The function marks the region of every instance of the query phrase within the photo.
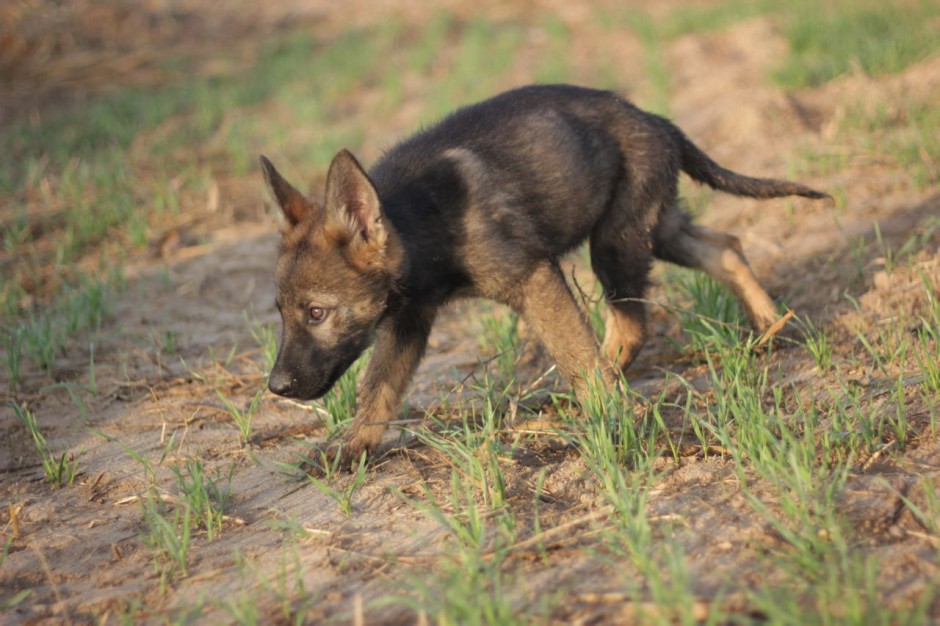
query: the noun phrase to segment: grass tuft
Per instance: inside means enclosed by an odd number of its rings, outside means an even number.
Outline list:
[[[232,417],[238,428],[244,446],[251,442],[252,424],[253,418],[266,391],[265,387],[261,387],[253,396],[245,408],[240,407],[219,388],[215,389],[216,396],[223,404],[225,408]]]
[[[200,528],[206,531],[210,542],[222,529],[225,517],[224,513],[231,495],[231,481],[235,468],[233,463],[224,486],[205,472],[202,462],[197,459],[189,459],[183,467],[175,466],[171,468],[177,480],[178,496],[180,505],[192,511],[189,520],[193,529]]]
[[[6,403],[14,412],[17,418],[33,439],[34,448],[40,459],[47,481],[54,487],[71,486],[78,472],[78,460],[72,453],[63,453],[57,458],[50,452],[45,438],[39,430],[34,414],[16,402]]]
[[[155,551],[154,566],[161,582],[161,588],[165,592],[172,581],[177,575],[186,576],[188,569],[188,561],[192,535],[193,521],[192,522],[193,510],[188,506],[171,507],[162,500],[154,489],[140,499],[142,516],[148,533],[143,538],[144,543]]]
[[[743,310],[740,304],[728,288],[703,273],[680,270],[672,270],[669,282],[669,299],[679,303],[675,307],[679,314],[680,326],[691,342],[687,349],[694,354],[704,354],[717,351],[722,352],[740,345],[742,336],[747,336],[750,328]]]
[[[333,483],[337,482],[339,475],[341,455],[337,454],[331,464],[325,452],[321,451],[319,461],[316,465],[324,470],[324,476],[323,481],[310,474],[306,474],[306,478],[322,493],[336,502],[345,516],[350,517],[352,513],[352,497],[365,482],[367,478],[367,453],[363,452],[353,473],[351,478],[343,488],[334,488]]]

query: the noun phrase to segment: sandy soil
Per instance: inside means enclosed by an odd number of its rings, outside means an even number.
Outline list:
[[[441,527],[393,494],[393,488],[419,496],[422,482],[443,493],[449,487],[450,469],[431,449],[410,446],[383,458],[357,493],[349,518],[322,492],[284,473],[279,464],[294,461],[325,435],[325,427],[310,409],[266,394],[254,419],[252,443],[246,447],[213,390],[216,384],[243,406],[264,383],[261,358],[244,315],[248,310],[262,322],[278,322],[273,305],[272,269],[279,237],[257,177],[221,186],[218,204],[254,206],[236,223],[207,225],[202,244],[177,247],[164,260],[142,255],[129,263],[129,286],[121,295],[95,357],[98,395],[89,399],[86,420],[63,388],[47,388],[52,381],[86,381],[89,353],[79,345],[55,366],[52,377],[30,372],[18,395],[36,414],[51,450],[73,452],[82,471],[72,487],[55,490],[46,485],[28,436],[7,408],[0,409],[0,501],[11,504],[0,515],[5,539],[16,525],[14,542],[0,572],[0,599],[31,588],[30,596],[0,618],[7,623],[83,622],[122,611],[132,600],[142,602],[141,618],[157,621],[164,612],[193,605],[201,598],[226,598],[290,568],[317,599],[306,614],[309,624],[328,618],[347,620],[362,602],[368,623],[410,623],[415,617],[404,608],[374,607],[369,602],[389,594],[401,576],[427,568],[447,545]],[[774,295],[835,333],[835,359],[849,360],[858,348],[852,324],[874,322],[922,305],[918,271],[940,284],[940,237],[929,237],[911,265],[890,269],[868,248],[861,259],[861,280],[853,272],[853,242],[872,235],[875,222],[888,242],[899,244],[940,214],[940,188],[912,189],[903,170],[873,153],[858,152],[846,169],[824,175],[800,174],[804,183],[845,192],[844,209],[797,201],[759,202],[714,195],[702,222],[738,234],[758,275]],[[940,58],[929,59],[892,78],[847,76],[818,89],[789,94],[767,85],[766,74],[787,48],[773,21],[755,18],[712,34],[682,37],[665,48],[673,116],[681,127],[722,164],[748,173],[785,176],[790,158],[809,148],[833,149],[846,108],[905,97],[940,102]],[[629,618],[636,608],[622,596],[611,563],[580,547],[603,505],[577,452],[538,437],[503,467],[523,526],[530,520],[534,481],[543,467],[548,473],[540,511],[542,528],[568,524],[544,561],[522,556],[515,570],[526,578],[522,603],[555,592],[566,596],[552,619],[588,623]],[[734,481],[732,462],[691,449],[678,468],[665,473],[649,504],[651,519],[680,520],[682,544],[698,596],[710,600],[734,578],[736,591],[767,580],[768,573],[756,570],[754,556],[779,539],[749,507]],[[879,556],[887,574],[883,591],[887,602],[905,603],[937,575],[937,548],[896,494],[918,501],[923,477],[940,471],[937,440],[921,437],[900,454],[889,454],[860,465],[843,496],[846,516],[868,534],[866,550]],[[233,471],[230,517],[217,540],[195,536],[189,575],[162,592],[146,545],[138,498],[150,485],[145,469],[128,455],[129,448],[155,463],[159,485],[171,499],[176,488],[169,466],[195,456],[220,475]],[[462,301],[445,311],[408,399],[411,417],[421,417],[425,409],[440,412],[439,399],[481,366],[475,326],[480,304]],[[664,368],[700,382],[705,370],[684,356],[669,339],[681,336],[674,314],[657,307],[651,321],[654,335],[631,374],[631,383],[647,396],[670,391]],[[768,358],[812,394],[823,394],[832,383],[802,350],[781,349]],[[582,28],[574,46],[587,62],[605,41],[574,3],[561,17]],[[627,73],[637,72],[635,98],[643,97],[641,46],[628,36],[614,46]],[[551,365],[541,350],[528,345],[525,371],[533,378]],[[258,612],[277,620],[281,615],[275,594],[259,594]],[[151,339],[169,332],[177,339],[177,354],[157,353]],[[875,371],[859,371],[859,379],[870,391],[891,382]],[[409,121],[407,113],[373,138],[380,147]],[[296,551],[285,527],[293,522],[310,531]],[[364,22],[399,5],[384,2],[375,12],[356,9],[354,20]],[[336,29],[338,17],[325,9],[311,27]],[[913,421],[929,419],[926,406],[907,406]],[[232,618],[209,605],[206,616],[223,622]],[[245,584],[243,560],[250,562],[258,575]],[[565,386],[551,374],[543,383],[547,389]],[[526,82],[524,67],[511,80]],[[379,148],[363,146],[367,159]],[[495,3],[494,14],[511,10]],[[665,298],[659,286],[650,298]]]

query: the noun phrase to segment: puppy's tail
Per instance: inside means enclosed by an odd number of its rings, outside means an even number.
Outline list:
[[[690,177],[715,189],[736,195],[763,199],[790,196],[800,196],[813,199],[833,199],[829,194],[820,192],[798,183],[774,179],[756,178],[738,174],[719,165],[708,156],[679,130],[675,129],[681,152],[681,167]]]

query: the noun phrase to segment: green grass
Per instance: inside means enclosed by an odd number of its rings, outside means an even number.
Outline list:
[[[755,354],[741,308],[725,288],[695,273],[666,281],[693,364],[682,374],[664,372],[662,388],[645,379],[652,392],[597,393],[581,408],[562,398],[544,411],[562,415],[561,435],[572,447],[565,471],[581,471],[588,505],[597,517],[570,546],[580,559],[609,564],[614,574],[609,582],[644,623],[923,623],[937,592],[930,584],[904,613],[884,602],[884,578],[871,542],[883,540],[853,527],[841,509],[849,484],[875,458],[891,461],[925,439],[924,420],[909,413],[913,402],[933,403],[930,418],[936,436],[936,398],[940,393],[940,313],[935,288],[925,276],[921,303],[889,323],[858,326],[853,347],[840,344],[835,325],[818,327],[806,318],[798,347],[785,355],[799,368],[824,370],[828,389],[815,394],[777,369],[775,354]],[[251,177],[257,152],[275,147],[304,182],[324,170],[338,147],[363,148],[374,130],[355,108],[368,103],[370,120],[396,113],[416,77],[434,76],[424,85],[415,119],[430,121],[460,105],[502,89],[533,26],[522,19],[463,21],[441,12],[422,29],[395,22],[325,40],[308,33],[273,39],[259,52],[257,64],[237,76],[190,80],[158,90],[128,89],[74,109],[0,130],[0,193],[18,209],[3,233],[3,248],[25,253],[1,284],[3,364],[12,392],[26,398],[32,366],[54,376],[56,361],[78,343],[89,346],[88,386],[57,379],[38,393],[64,388],[87,418],[98,390],[94,344],[121,280],[122,255],[107,257],[115,275],[95,282],[76,263],[113,240],[140,251],[157,225],[194,209],[214,176]],[[566,602],[566,582],[541,599],[529,596],[526,575],[543,567],[560,567],[567,555],[541,541],[556,519],[539,509],[549,476],[543,468],[530,490],[512,482],[508,470],[534,441],[507,428],[508,406],[517,403],[517,319],[491,313],[483,316],[480,344],[499,375],[482,375],[473,400],[434,414],[431,427],[415,431],[423,446],[411,468],[425,477],[402,501],[438,528],[431,554],[416,566],[383,554],[378,577],[395,581],[396,591],[377,602],[402,605],[440,624],[545,623]],[[642,42],[656,110],[668,111],[670,94],[664,47],[682,33],[721,29],[745,18],[769,14],[794,47],[773,79],[788,88],[810,87],[858,68],[871,74],[897,71],[937,48],[922,36],[936,20],[934,5],[918,1],[884,7],[841,0],[820,6],[801,0],[792,5],[735,1],[617,18]],[[157,490],[158,470],[175,444],[171,436],[157,464],[128,449],[145,473],[147,488],[140,500],[141,532],[164,590],[196,570],[200,546],[224,533],[237,480],[208,471],[204,460],[190,459],[162,470],[174,495]],[[734,549],[751,550],[753,567],[769,573],[757,586],[740,589],[734,572],[727,572],[728,589],[743,592],[749,614],[732,613],[722,605],[722,590],[704,589],[695,577],[700,534],[683,523],[685,516],[662,492],[673,471],[698,462],[697,456],[728,471],[707,494],[740,496],[758,531]],[[925,188],[937,180],[929,161],[939,162],[936,107],[912,102],[849,108],[837,140],[887,158]],[[279,617],[299,624],[317,598],[304,588],[304,564],[297,554],[270,579],[257,570],[241,592],[212,604],[231,621],[250,624],[268,621],[262,590],[277,599]],[[879,234],[859,241],[848,263],[863,281],[870,257],[880,255],[888,272],[902,268],[935,238],[936,224],[895,246]],[[536,22],[544,37],[534,80],[576,80],[567,56],[578,33],[556,16]],[[363,461],[350,477],[333,468],[310,484],[338,505],[340,524],[359,522],[358,496],[369,475]],[[317,406],[332,437],[354,416],[361,359]],[[49,484],[63,486],[75,481],[77,461],[50,452],[31,412],[16,404],[12,410],[31,436]],[[937,535],[937,481],[919,478],[900,498],[933,543]],[[207,383],[234,418],[242,442],[249,442],[262,391],[240,404],[220,391],[225,374]],[[276,357],[275,327],[245,318],[267,373]],[[169,355],[179,353],[181,336],[164,329],[147,345]],[[24,210],[28,202],[41,202],[51,210],[38,227]],[[601,329],[600,306],[590,305],[591,322]],[[872,374],[870,382],[848,377],[853,368]],[[194,619],[172,610],[168,619]],[[42,237],[56,241],[39,252]]]
[[[822,371],[827,371],[832,367],[833,349],[832,343],[825,329],[821,329],[809,318],[804,319],[798,318],[795,323],[798,325],[803,335],[804,343],[807,352],[812,355],[817,366]]]
[[[778,3],[762,0],[731,1],[698,5],[679,6],[662,18],[659,25],[662,38],[671,39],[687,34],[712,32],[724,29],[744,20],[766,15],[777,6],[782,10],[790,6],[795,7],[799,3],[792,3],[785,7]]]
[[[11,595],[0,600],[0,611],[6,612],[11,610],[30,596],[33,591],[30,589],[26,589]],[[0,555],[0,566],[1,568],[13,540],[11,536],[6,542]]]
[[[50,452],[45,437],[39,430],[35,416],[31,411],[14,402],[6,403],[13,411],[17,419],[27,431],[32,439],[35,451],[39,458],[47,481],[54,487],[71,486],[78,472],[78,460],[73,454],[65,452],[57,457]]]
[[[49,373],[52,369],[57,358],[64,354],[69,346],[73,345],[72,338],[80,333],[90,334],[92,338],[86,346],[94,346],[94,339],[110,312],[112,289],[123,284],[123,277],[114,275],[102,281],[82,277],[77,284],[65,288],[53,305],[29,313],[12,324],[0,329],[3,338],[4,362],[11,389],[15,388],[24,375],[24,365],[28,363]]]
[[[866,0],[839,0],[805,7],[788,12],[784,32],[792,52],[785,62],[775,73],[774,77],[782,86],[799,88],[818,85],[857,68],[871,75],[895,73],[940,49],[935,27],[940,13],[940,6],[931,0],[912,0],[887,4]]]
[[[296,541],[289,543],[285,550],[279,555],[277,568],[273,576],[265,573],[254,567],[250,560],[245,561],[246,568],[253,573],[261,588],[276,599],[282,617],[285,623],[291,623],[299,625],[304,623],[306,612],[322,600],[317,594],[307,590],[303,576],[304,572],[301,560],[301,548]]]
[[[754,352],[752,342],[743,340],[744,316],[728,292],[703,276],[680,276],[678,291],[690,310],[679,321],[704,361],[708,381],[703,387],[678,378],[686,398],[596,393],[586,406],[569,413],[566,403],[558,403],[558,412],[567,417],[564,431],[580,452],[608,512],[598,520],[591,549],[617,565],[624,597],[636,605],[643,623],[700,623],[726,623],[742,619],[722,604],[722,595],[701,597],[686,552],[694,536],[650,516],[652,492],[664,477],[663,456],[681,465],[676,438],[682,438],[663,416],[684,413],[683,433],[694,434],[704,455],[727,459],[737,488],[752,515],[766,525],[769,542],[754,553],[759,566],[775,572],[774,578],[744,594],[749,605],[773,623],[923,623],[937,590],[929,585],[908,607],[884,603],[881,566],[842,509],[849,479],[874,459],[902,452],[924,432],[907,415],[908,402],[931,376],[909,378],[903,371],[926,359],[940,336],[940,316],[930,283],[925,283],[923,302],[913,318],[898,316],[893,323],[858,332],[867,339],[861,356],[875,366],[902,365],[887,384],[871,388],[844,381],[845,370],[856,363],[833,360],[832,338],[809,321],[802,322],[805,357],[836,378],[830,400],[804,397],[800,386],[781,386],[777,381],[785,374],[772,370],[772,355]],[[504,510],[515,511],[502,480],[502,465],[511,455],[505,445],[498,405],[485,404],[499,389],[490,379],[481,408],[418,436],[447,462],[452,476],[448,502],[426,489],[423,499],[409,501],[454,537],[447,557],[435,562],[435,579],[423,573],[407,580],[401,602],[443,623],[512,623],[504,616],[520,599],[504,592],[515,571],[511,548],[500,543],[526,532]],[[939,499],[932,490],[922,503],[905,502],[915,516],[928,517]],[[485,607],[468,607],[460,598],[485,597]],[[477,555],[482,544],[492,561],[479,562]],[[482,589],[474,577],[484,571],[488,581]],[[507,336],[493,318],[494,337]],[[497,532],[485,521],[498,519]],[[536,517],[536,534],[545,529]],[[895,255],[896,264],[910,254]]]
[[[662,397],[648,410],[639,415],[635,406],[642,397],[634,393],[595,389],[581,416],[567,419],[568,430],[581,453],[609,513],[599,521],[597,531],[599,539],[597,549],[613,564],[625,597],[638,608],[636,615],[644,623],[697,623],[696,610],[698,599],[681,543],[673,538],[669,523],[654,522],[649,515],[651,492],[660,474],[656,462],[662,452],[674,448],[661,416]],[[726,619],[718,602],[709,607],[707,619],[719,622]]]
[[[773,382],[775,378],[763,357],[726,335],[724,326],[690,318],[682,321],[694,344],[702,347],[710,378],[705,391],[687,383],[688,406],[704,407],[704,412],[685,411],[704,450],[716,447],[732,460],[737,481],[751,508],[784,543],[769,551],[768,560],[785,575],[782,583],[763,587],[751,597],[773,623],[804,623],[808,608],[824,623],[920,623],[936,590],[928,590],[910,613],[884,605],[877,589],[880,575],[875,558],[858,549],[856,534],[839,509],[849,476],[867,461],[887,452],[902,451],[921,432],[908,416],[907,404],[917,379],[907,377],[903,368],[914,365],[915,339],[907,330],[911,321],[902,315],[890,323],[857,331],[865,359],[886,372],[902,367],[891,383],[871,389],[842,381],[842,369],[833,362],[827,336],[804,321],[807,350],[819,367],[834,371],[839,387],[832,391],[831,403],[802,399],[799,387],[785,388]],[[642,492],[630,478],[618,478],[617,464],[628,460],[607,442],[612,428],[603,428],[582,446],[604,485],[606,498],[624,519],[633,521],[620,535],[640,569],[652,567],[640,549],[651,542],[637,512]],[[669,442],[661,434],[651,439],[635,435],[644,422],[619,425],[629,434],[621,442],[635,441],[630,463],[643,468],[644,450],[663,449]],[[928,284],[924,294],[925,310],[920,316],[921,340],[932,346],[936,307]],[[686,296],[718,318],[728,319],[728,313],[709,290],[687,290]],[[612,410],[599,410],[597,414],[610,415]]]
[[[351,516],[353,504],[352,500],[354,495],[367,479],[367,456],[364,451],[360,457],[350,479],[346,481],[346,485],[340,488],[332,486],[339,481],[340,469],[347,469],[340,467],[341,455],[336,455],[331,463],[325,452],[320,452],[320,457],[315,464],[323,470],[324,476],[323,481],[312,475],[306,475],[307,480],[321,492],[337,503],[343,513],[347,518]]]
[[[453,551],[453,556],[440,559],[431,570],[414,573],[402,586],[402,593],[383,602],[402,604],[428,616],[433,623],[452,625],[493,626],[517,624],[537,618],[544,610],[544,606],[520,607],[510,595],[515,583],[514,577],[502,569],[505,546],[511,542],[511,536],[497,532],[492,551],[484,555],[482,549],[473,543],[479,536],[475,534],[462,541],[471,541],[470,545],[459,544]],[[484,533],[488,528],[488,522],[474,512],[478,510],[470,502],[461,504],[461,511],[468,514],[467,524],[473,526],[471,533]],[[428,508],[428,514],[439,518],[457,531],[460,525],[456,518]]]
[[[154,568],[160,579],[161,588],[164,592],[176,576],[187,576],[193,525],[193,510],[187,506],[172,507],[163,501],[154,489],[140,498],[142,516],[146,531],[142,536],[143,542],[154,551]]]
[[[183,467],[175,466],[171,468],[177,482],[179,506],[184,507],[190,511],[189,521],[193,530],[199,528],[205,530],[210,541],[222,530],[225,519],[225,513],[231,494],[231,481],[235,468],[233,464],[224,483],[218,478],[213,478],[207,474],[201,461],[197,459],[189,459]]]
[[[231,619],[231,623],[237,624],[241,626],[256,626],[264,621],[259,615],[257,591],[252,590],[240,590],[239,592],[225,598],[215,600],[214,603],[225,611]]]
[[[940,180],[940,171],[937,166],[940,156],[940,148],[936,139],[940,134],[940,115],[933,103],[913,101],[899,104],[880,102],[874,107],[861,105],[856,105],[847,112],[845,124],[840,128],[840,139],[848,141],[855,137],[861,147],[868,155],[886,157],[894,160],[891,164],[909,172],[916,187],[923,188]]]
[[[571,54],[570,45],[571,36],[568,25],[556,16],[552,16],[544,20],[539,31],[546,38],[540,49],[540,61],[534,72],[534,82],[549,84],[570,82],[572,74],[572,69],[569,59]]]
[[[615,10],[602,10],[597,12],[596,18],[598,25],[607,30],[627,33],[638,40],[643,50],[643,62],[650,88],[649,100],[637,103],[643,108],[660,115],[668,116],[670,109],[670,92],[669,77],[664,58],[664,47],[669,41],[666,23],[654,17],[650,12],[630,8]],[[630,86],[623,85],[623,77],[616,65],[600,60],[603,74],[612,77],[601,82],[611,83],[605,86],[616,91],[630,90]]]
[[[743,20],[768,15],[779,24],[790,48],[790,53],[773,73],[773,79],[785,88],[803,88],[819,85],[856,69],[875,76],[898,72],[940,50],[940,42],[935,35],[936,20],[940,15],[940,6],[931,0],[905,0],[887,4],[869,0],[801,0],[784,4],[762,0],[751,1],[733,0],[702,6],[680,6],[660,17],[655,26],[659,39],[672,39],[685,34],[715,31],[727,28]]]
[[[398,495],[407,503],[436,523],[442,536],[442,549],[427,569],[420,567],[405,574],[397,592],[378,603],[402,604],[440,624],[515,624],[547,615],[558,599],[550,596],[534,600],[520,597],[512,592],[520,583],[510,555],[522,529],[509,500],[503,465],[511,462],[511,445],[506,443],[499,406],[490,400],[498,395],[495,382],[489,382],[480,408],[473,401],[458,421],[435,421],[432,427],[419,429],[414,434],[443,461],[445,473],[449,473],[449,484],[441,491],[426,482],[421,485],[421,497]]]
[[[794,165],[797,172],[821,176],[826,176],[850,167],[856,160],[898,168],[906,173],[915,189],[926,189],[940,180],[940,143],[936,140],[940,133],[940,114],[930,101],[911,100],[904,102],[894,102],[886,100],[852,104],[846,107],[845,117],[839,123],[834,140],[830,146],[808,149],[799,157]]]
[[[0,329],[0,346],[3,350],[4,355],[3,364],[6,373],[10,392],[14,394],[23,374],[23,362],[26,334],[25,328],[21,326],[15,326],[8,328]]]
[[[510,508],[503,502],[493,502],[492,491],[481,483],[464,480],[466,455],[457,454],[451,474],[450,493],[448,501],[440,501],[428,485],[424,485],[424,496],[421,500],[404,499],[438,524],[446,537],[445,555],[437,559],[430,570],[414,572],[401,584],[401,592],[383,602],[402,604],[430,617],[434,623],[446,624],[495,625],[520,623],[520,608],[510,593],[514,586],[513,576],[503,569],[516,536],[516,524]],[[498,461],[490,465],[498,471]],[[538,613],[530,609],[529,617]]]
[[[111,286],[121,285],[124,251],[144,248],[150,236],[150,226],[192,209],[193,198],[203,197],[215,170],[245,175],[255,166],[257,155],[270,141],[268,123],[255,109],[276,102],[298,127],[325,124],[343,115],[336,101],[379,69],[377,60],[388,55],[394,44],[394,30],[382,29],[376,33],[352,30],[333,42],[316,41],[308,34],[275,39],[261,48],[257,63],[242,74],[208,79],[197,78],[157,89],[131,88],[42,118],[39,123],[17,122],[0,130],[0,193],[12,206],[9,228],[4,224],[4,248],[21,250],[0,283],[0,310],[6,370],[14,387],[22,378],[24,361],[48,371],[74,335],[98,326],[107,312]],[[340,146],[361,144],[361,132],[337,126],[331,134],[303,143],[294,158],[308,166],[324,168]],[[101,253],[108,280],[97,282],[75,264],[89,253]],[[40,201],[45,210],[39,223],[27,216],[28,203]]]
[[[175,580],[188,574],[193,543],[201,530],[209,541],[216,539],[230,518],[226,515],[233,492],[232,482],[236,464],[230,465],[227,476],[219,473],[212,477],[201,459],[191,458],[170,468],[176,487],[176,495],[167,495],[159,486],[158,467],[163,465],[176,443],[176,431],[164,441],[159,458],[155,464],[146,456],[115,438],[100,431],[93,431],[108,442],[120,445],[128,456],[144,470],[146,488],[137,498],[140,504],[142,527],[140,535],[143,544],[151,549],[153,565],[162,593],[166,593]]]
[[[642,13],[632,13],[629,22],[647,50],[648,73],[655,88],[653,111],[668,112],[668,75],[658,63],[656,51],[664,42],[684,34],[720,30],[744,19],[762,16],[772,17],[789,44],[789,54],[781,60],[769,78],[783,89],[801,89],[818,86],[856,70],[875,77],[896,73],[940,51],[940,40],[935,33],[940,14],[940,5],[930,0],[908,0],[888,4],[867,0],[831,0],[821,3],[810,0],[786,3],[731,1],[701,7],[680,7],[655,20]],[[914,186],[923,189],[936,182],[940,174],[936,165],[940,160],[940,115],[932,102],[878,102],[873,110],[868,103],[859,103],[849,108],[838,134],[839,145],[825,149],[810,149],[797,167],[798,171],[824,176],[850,167],[854,155],[861,153],[871,160],[881,161],[887,157],[899,169],[909,172]]]
[[[921,274],[922,291],[925,303],[923,312],[919,313],[917,317],[919,323],[916,333],[918,348],[916,352],[916,361],[923,375],[922,387],[926,393],[940,397],[940,359],[936,358],[940,348],[940,300],[937,296],[937,288],[926,276]]]
[[[881,606],[875,587],[877,576],[873,559],[856,550],[851,528],[840,512],[840,502],[849,476],[859,463],[895,440],[903,447],[904,431],[910,427],[903,412],[893,413],[887,404],[872,404],[859,393],[845,388],[834,403],[835,412],[820,413],[811,405],[792,415],[790,406],[805,407],[797,390],[771,386],[768,369],[742,350],[722,350],[719,358],[709,358],[712,391],[703,398],[707,413],[690,419],[702,419],[709,433],[733,460],[738,483],[752,510],[766,522],[783,542],[770,552],[771,561],[784,572],[790,596],[774,585],[757,591],[754,600],[774,623],[799,623],[809,606],[826,623],[863,623],[866,614],[879,623],[892,623],[904,614]]]
[[[739,345],[742,339],[748,336],[750,328],[742,307],[729,289],[701,272],[674,268],[670,267],[668,272],[667,289],[667,297],[670,302],[670,309],[678,314],[681,328],[690,341],[685,350],[694,354],[704,354],[719,348],[724,348]]]
[[[503,386],[509,386],[513,384],[516,377],[515,366],[519,353],[519,314],[490,307],[481,316],[482,329],[478,339],[478,343],[486,359],[494,361],[497,377]]]
[[[506,485],[500,465],[500,459],[508,456],[508,451],[500,440],[502,415],[499,406],[492,401],[494,393],[487,393],[478,412],[474,409],[471,413],[462,415],[458,423],[436,423],[436,430],[422,429],[415,433],[419,440],[442,456],[467,486],[474,489],[484,506],[495,509],[506,506]]]
[[[452,106],[454,101],[472,100],[489,95],[501,75],[508,70],[515,53],[522,44],[524,33],[524,26],[517,22],[495,22],[480,18],[475,18],[466,24],[462,30],[454,59],[448,72],[448,81],[444,87]]]
[[[261,372],[267,376],[272,370],[276,361],[278,351],[277,336],[274,323],[260,323],[254,315],[249,319],[249,313],[245,312],[245,319],[252,337],[258,345],[262,355]]]
[[[223,392],[220,388],[215,388],[215,393],[237,426],[243,445],[249,444],[251,440],[252,424],[254,416],[264,396],[266,391],[265,387],[260,387],[244,407],[240,406]]]
[[[322,416],[327,427],[327,436],[332,438],[339,434],[355,415],[357,398],[357,387],[361,372],[367,367],[371,354],[371,349],[357,359],[330,390],[319,400],[313,404]]]
[[[913,602],[911,606],[900,610],[886,605],[876,587],[882,575],[877,557],[867,557],[838,548],[829,550],[818,559],[823,566],[818,572],[807,574],[798,570],[793,572],[784,586],[763,589],[754,594],[755,607],[766,616],[769,623],[790,625],[811,624],[854,624],[861,625],[876,624],[885,626],[899,624],[915,625],[929,623],[929,605],[935,592],[927,592]]]

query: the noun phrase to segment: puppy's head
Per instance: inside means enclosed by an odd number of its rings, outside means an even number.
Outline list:
[[[343,150],[333,159],[327,178],[325,197],[323,204],[311,201],[289,184],[265,157],[260,157],[266,181],[285,218],[280,252],[275,271],[277,305],[283,322],[282,338],[276,362],[269,378],[269,390],[279,395],[303,400],[318,398],[328,391],[338,379],[371,343],[375,328],[384,313],[393,279],[388,256],[388,238],[377,193],[365,172],[349,152]]]

